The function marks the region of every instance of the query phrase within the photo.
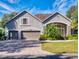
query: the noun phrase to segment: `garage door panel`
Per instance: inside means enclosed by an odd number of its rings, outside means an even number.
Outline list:
[[[32,40],[38,40],[40,36],[40,32],[32,32],[22,31],[22,35],[23,39]]]

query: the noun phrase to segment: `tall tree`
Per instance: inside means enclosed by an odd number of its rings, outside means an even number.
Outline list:
[[[71,25],[72,29],[77,29],[78,27],[78,6],[71,6],[71,8],[67,11],[67,15],[66,16],[70,18],[72,21]]]
[[[3,27],[5,23],[14,17],[17,13],[15,12],[10,13],[12,14],[4,14],[4,15],[1,22],[1,23]]]

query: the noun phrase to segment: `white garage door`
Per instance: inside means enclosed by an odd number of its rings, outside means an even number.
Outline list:
[[[40,35],[40,31],[21,31],[22,36],[21,34],[22,38],[22,39],[31,40],[39,40]]]

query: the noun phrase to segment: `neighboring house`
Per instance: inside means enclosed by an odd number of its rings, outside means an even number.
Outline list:
[[[41,19],[39,14],[39,17],[38,15],[34,16],[27,12],[28,11],[24,11],[14,17],[9,21],[5,24],[6,33],[8,33],[8,38],[11,39],[25,39],[29,40],[27,39],[37,40],[40,36],[40,34],[43,34],[44,29],[43,31],[44,27],[45,25],[46,27],[46,25],[51,23],[57,25],[57,26],[60,31],[62,36],[63,35],[65,37],[71,33],[71,23],[70,19],[69,19],[66,17],[57,12],[53,14],[49,15],[51,16],[47,15],[47,16],[41,14]]]

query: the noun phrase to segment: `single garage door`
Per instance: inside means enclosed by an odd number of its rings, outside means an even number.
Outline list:
[[[22,39],[31,40],[38,40],[40,36],[40,31],[21,31],[21,37]]]
[[[9,33],[9,39],[18,39],[18,31],[9,31],[8,35]]]

